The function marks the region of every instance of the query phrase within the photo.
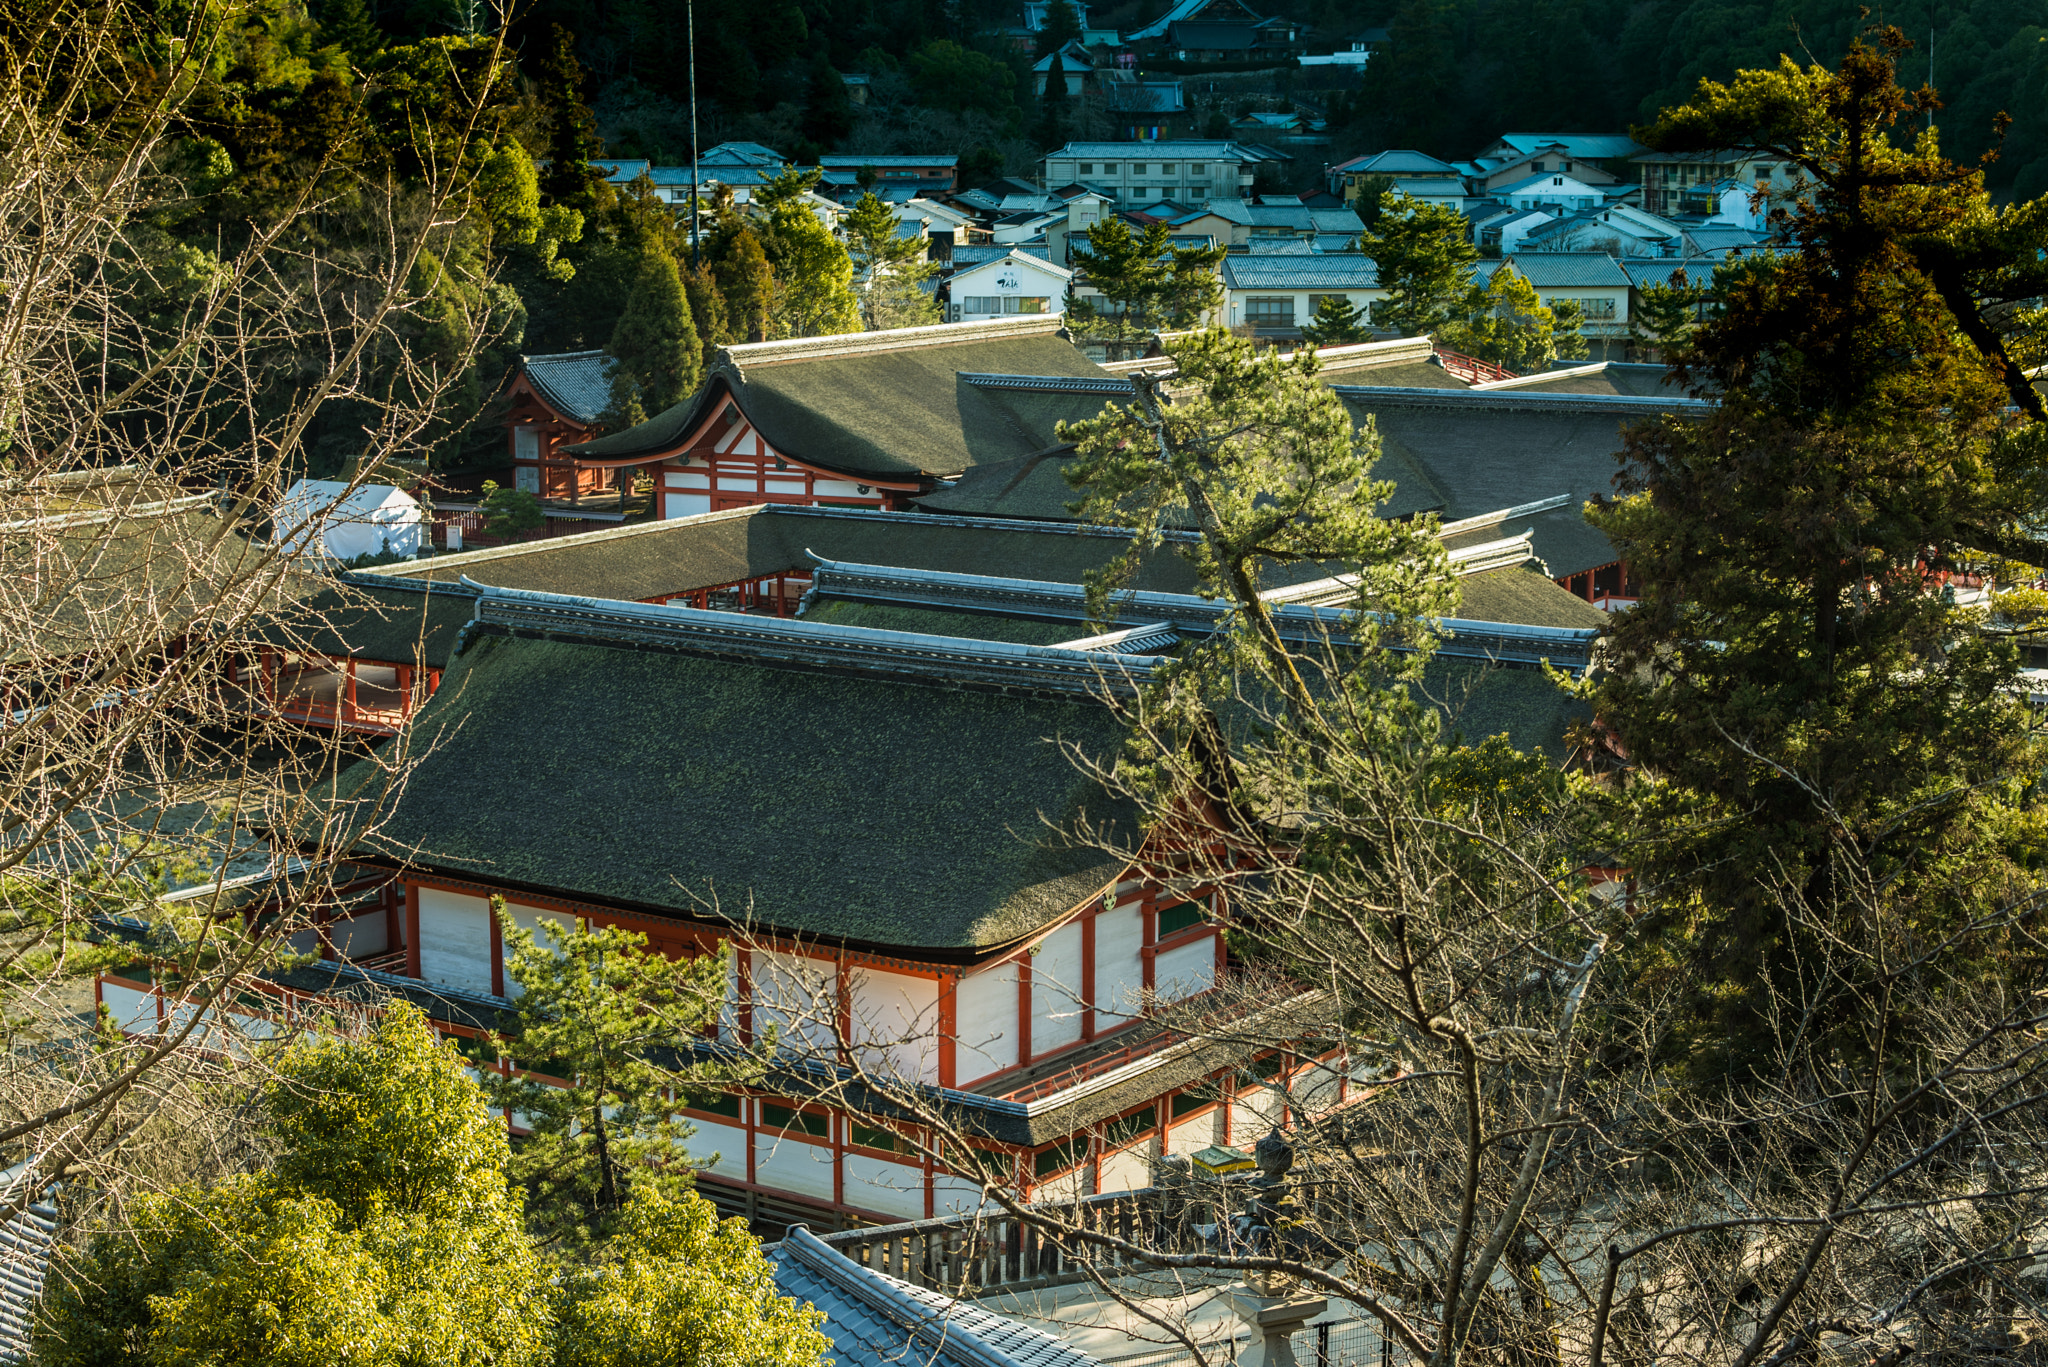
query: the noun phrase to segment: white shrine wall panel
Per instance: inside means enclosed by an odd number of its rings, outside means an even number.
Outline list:
[[[1241,1093],[1231,1106],[1230,1129],[1232,1147],[1248,1149],[1271,1130],[1282,1103],[1276,1094],[1263,1088],[1257,1091]]]
[[[851,976],[851,1027],[855,1041],[876,1046],[866,1052],[865,1064],[899,1080],[937,1083],[938,981],[873,969],[855,969]]]
[[[1142,944],[1143,922],[1139,907],[1134,904],[1102,912],[1095,917],[1096,967],[1095,971],[1096,1011],[1115,1017],[1134,1016],[1139,1009],[1143,982]],[[1117,1023],[1112,1019],[1097,1022],[1101,1026]]]
[[[149,1032],[155,1030],[157,1017],[156,997],[152,992],[103,981],[100,985],[100,998],[111,1014],[116,1025],[124,1031]]]
[[[1164,1000],[1173,1000],[1205,991],[1214,985],[1216,948],[1214,936],[1204,936],[1196,940],[1157,955],[1154,964],[1154,982],[1157,995]]]
[[[1139,1190],[1153,1185],[1145,1146],[1141,1144],[1103,1156],[1099,1161],[1098,1190],[1105,1193],[1123,1190]]]
[[[388,919],[384,911],[380,909],[330,923],[326,930],[335,952],[345,957],[357,958],[381,953],[390,948]]]
[[[1044,938],[1031,961],[1032,999],[1032,1054],[1037,1056],[1079,1041],[1082,1034],[1082,930],[1079,922],[1071,922]]]
[[[419,958],[422,979],[485,993],[492,992],[491,922],[486,898],[431,888],[418,888],[420,941]]]
[[[752,953],[752,987],[754,1002],[754,1023],[757,1033],[773,1025],[792,1044],[818,1049],[833,1048],[832,1026],[838,1010],[835,963],[803,956],[756,949]]]
[[[834,1152],[829,1146],[809,1143],[768,1129],[755,1133],[755,1180],[757,1184],[827,1201],[834,1200]]]
[[[984,1209],[995,1209],[995,1203],[984,1200],[980,1184],[943,1172],[933,1177],[934,1215],[941,1216],[975,1213]]]
[[[960,979],[956,991],[955,1014],[956,1047],[955,1054],[956,1085],[962,1085],[1017,1064],[1017,1026],[1019,995],[1016,963],[1006,961]]]
[[[1070,1201],[1087,1194],[1086,1189],[1087,1170],[1085,1165],[1071,1172],[1042,1181],[1033,1188],[1032,1197],[1033,1202],[1054,1201]]]
[[[921,1168],[850,1153],[843,1157],[844,1185],[844,1204],[903,1220],[923,1219],[925,1210],[925,1178]]]
[[[568,913],[508,904],[508,914],[516,926],[533,934],[536,947],[546,950],[552,946],[544,928],[550,924],[565,934],[576,929],[577,918]],[[505,995],[509,998],[518,998],[524,990],[507,971],[503,976]],[[558,958],[561,952],[556,948],[555,952]]]
[[[663,498],[663,515],[665,519],[674,519],[709,513],[711,509],[709,494],[688,494],[666,493]]]
[[[747,1175],[748,1132],[742,1128],[688,1117],[688,1122],[695,1130],[683,1143],[684,1151],[701,1165],[698,1170],[744,1181]]]
[[[1216,1118],[1214,1112],[1179,1121],[1170,1126],[1168,1134],[1168,1152],[1180,1154],[1190,1154],[1211,1146],[1214,1141]]]

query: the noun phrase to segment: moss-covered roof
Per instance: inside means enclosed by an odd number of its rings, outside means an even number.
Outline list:
[[[758,365],[742,363],[716,370],[696,395],[631,429],[567,449],[575,454],[614,460],[643,455],[651,459],[673,453],[704,418],[731,400],[775,449],[792,458],[833,471],[893,479],[920,476],[950,477],[979,464],[1017,459],[1053,444],[1056,421],[1094,416],[1106,400],[1100,391],[1002,387],[973,376],[1040,377],[1103,381],[1113,378],[1064,339],[1050,332],[784,360]]]
[[[980,613],[958,612],[919,606],[828,600],[813,603],[805,609],[805,620],[872,629],[1035,645],[1056,645],[1077,639],[1087,633],[1072,622],[1051,622]]]
[[[473,615],[475,593],[461,589],[391,588],[372,583],[348,582],[326,584],[275,618],[258,626],[254,638],[285,650],[313,652],[332,657],[445,669],[454,638]]]
[[[1567,628],[1602,628],[1608,624],[1608,614],[1531,569],[1519,567],[1491,570],[1459,578],[1462,595],[1461,617],[1472,620]]]
[[[1025,936],[1073,907],[1116,872],[1096,851],[1066,847],[1045,826],[1079,817],[1129,821],[1059,748],[1061,739],[1102,755],[1120,743],[1123,729],[1105,707],[695,658],[656,650],[484,633],[457,658],[413,728],[423,757],[381,826],[357,845],[359,853],[506,884],[686,916],[707,916],[714,895],[725,917],[828,940],[967,957]],[[388,778],[368,761],[343,775],[343,798],[373,798]]]
[[[454,583],[464,575],[489,586],[641,601],[790,571],[809,572],[817,557],[837,561],[1069,582],[1115,558],[1127,543],[1117,535],[1015,522],[993,523],[954,517],[785,508],[770,506],[565,537],[393,566],[379,573]],[[1135,586],[1169,592],[1193,592],[1195,577],[1186,560],[1168,549],[1149,558]]]
[[[1591,707],[1565,694],[1541,671],[1440,659],[1430,662],[1421,688],[1424,694],[1447,714],[1451,732],[1466,744],[1476,745],[1495,735],[1505,735],[1518,750],[1540,751],[1556,763],[1568,757],[1567,727],[1592,719]]]

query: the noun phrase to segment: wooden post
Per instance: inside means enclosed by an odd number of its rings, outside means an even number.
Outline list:
[[[344,706],[340,720],[352,723],[358,719],[357,698],[357,662],[351,657],[346,663],[344,677],[343,700]]]
[[[489,923],[492,985],[492,994],[502,998],[505,994],[505,985],[503,939],[502,927],[499,918],[487,899],[486,910]]]
[[[422,976],[420,950],[420,918],[419,889],[417,885],[408,883],[406,887],[405,936],[405,945],[407,976],[419,980]]]
[[[1095,970],[1096,952],[1096,907],[1092,904],[1081,916],[1082,964],[1081,973],[1082,1016],[1081,1021],[1081,1037],[1084,1042],[1095,1038],[1096,1026],[1095,1000],[1096,990]]]
[[[1021,1068],[1031,1060],[1031,1032],[1033,1005],[1031,956],[1027,953],[1017,958],[1018,1018],[1017,1065]]]
[[[956,1085],[957,1068],[956,1055],[958,977],[949,974],[939,979],[937,1061],[939,1086],[949,1088]],[[929,1193],[930,1184],[928,1173],[927,1188]]]

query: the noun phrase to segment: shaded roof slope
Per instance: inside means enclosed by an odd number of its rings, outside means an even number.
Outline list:
[[[520,356],[522,371],[540,396],[559,413],[586,424],[596,422],[610,405],[611,373],[615,363],[603,350]]]
[[[1519,567],[1481,572],[1459,578],[1462,599],[1459,616],[1484,621],[1570,628],[1604,628],[1609,615],[1532,569]]]
[[[1052,436],[1042,423],[1022,422],[988,385],[967,378],[976,374],[1102,382],[1110,377],[1056,332],[1061,320],[1054,317],[1020,326],[1013,322],[954,324],[860,335],[863,343],[836,338],[723,349],[708,381],[693,398],[623,432],[567,449],[604,460],[674,452],[700,423],[729,397],[778,452],[828,469],[898,480],[925,475],[947,477],[982,463],[1013,459],[1050,444]],[[1081,418],[1099,410],[1102,397],[1083,388],[1067,395],[1058,415]]]
[[[421,666],[432,669],[446,668],[454,638],[472,615],[476,593],[455,585],[389,577],[389,584],[371,580],[324,584],[279,615],[255,627],[253,638],[285,650],[313,652],[331,657]]]
[[[1123,729],[1109,709],[1090,701],[1056,701],[700,658],[659,649],[572,639],[531,639],[486,629],[470,642],[413,726],[425,757],[378,828],[356,846],[362,855],[688,917],[710,917],[713,895],[723,917],[832,941],[967,954],[1015,941],[1071,909],[1116,872],[1098,851],[1064,847],[1045,824],[1130,817],[1078,771],[1057,740],[1101,756],[1122,742]],[[342,776],[344,798],[375,798],[388,780],[372,760]],[[547,744],[505,744],[503,718]],[[563,764],[563,753],[601,755],[602,762]]]

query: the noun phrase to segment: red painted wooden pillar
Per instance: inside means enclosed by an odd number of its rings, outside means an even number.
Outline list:
[[[1031,1053],[1032,996],[1032,967],[1029,953],[1018,957],[1018,1018],[1019,1032],[1017,1048],[1017,1062],[1020,1067],[1029,1062]]]
[[[1096,1028],[1095,998],[1096,992],[1096,909],[1092,904],[1081,916],[1081,949],[1082,1041],[1094,1039]]]
[[[957,990],[959,979],[951,974],[939,979],[937,1062],[939,1086],[951,1088],[956,1085]]]

